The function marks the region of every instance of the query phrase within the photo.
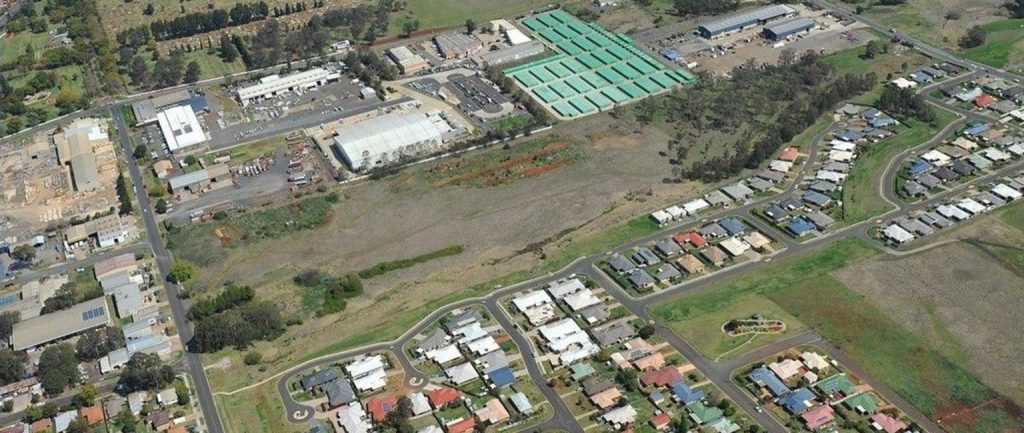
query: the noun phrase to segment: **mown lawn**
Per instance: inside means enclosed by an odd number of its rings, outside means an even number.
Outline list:
[[[752,296],[765,297],[824,336],[914,406],[932,417],[952,408],[973,407],[994,397],[994,393],[972,376],[962,361],[945,358],[923,339],[910,332],[872,305],[871,301],[851,291],[828,274],[833,271],[878,254],[868,245],[859,240],[845,239],[822,248],[769,265],[755,274],[713,285],[692,296],[688,296],[651,308],[651,312],[672,326],[699,319],[705,306],[738,302]],[[1015,429],[1009,417],[994,413],[990,417],[989,423],[1006,428]],[[967,431],[998,431],[998,429],[982,430],[970,425]]]
[[[933,125],[909,119],[896,135],[874,144],[857,159],[844,185],[843,194],[843,205],[840,221],[846,225],[854,224],[882,214],[890,210],[892,206],[880,196],[879,187],[886,165],[898,153],[921,144],[932,138],[956,119],[956,114],[947,111],[936,109],[937,120]]]
[[[1011,64],[1016,64],[1024,61],[1024,19],[1006,19],[988,23],[982,26],[987,36],[986,43],[981,46],[961,51],[966,58],[995,67],[1001,68]]]

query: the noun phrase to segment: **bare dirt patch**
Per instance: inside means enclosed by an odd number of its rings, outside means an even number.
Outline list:
[[[1020,331],[1019,311],[1024,310],[1024,279],[978,248],[962,241],[901,258],[880,257],[864,261],[838,271],[835,276],[846,286],[864,296],[892,318],[916,334],[925,338],[949,358],[963,360],[986,385],[1018,402],[1024,401],[1024,334]]]
[[[589,135],[595,149],[601,150],[606,149],[627,149],[635,147],[639,145],[641,140],[636,136],[631,134],[627,134],[605,129]]]

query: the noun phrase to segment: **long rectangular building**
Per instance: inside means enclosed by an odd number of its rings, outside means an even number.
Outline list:
[[[734,32],[761,25],[773,20],[797,15],[798,11],[790,6],[784,5],[770,5],[756,8],[741,12],[703,24],[698,27],[698,31],[704,38],[713,39]]]
[[[766,37],[772,40],[779,40],[784,39],[790,36],[804,33],[818,26],[817,22],[810,18],[802,17],[793,19],[778,23],[764,28],[763,33]]]
[[[423,114],[405,114],[393,113],[363,121],[341,129],[334,139],[334,146],[353,171],[358,171],[376,166],[399,161],[403,156],[432,151],[441,146],[445,132],[435,119]]]
[[[321,68],[316,68],[284,76],[272,75],[261,79],[259,83],[238,89],[237,94],[240,103],[245,106],[254,101],[275,96],[285,92],[303,89],[309,89],[341,79],[340,74],[330,72]]]
[[[13,350],[17,351],[33,348],[78,334],[110,323],[110,316],[105,297],[100,297],[73,306],[67,309],[35,317],[16,323],[13,328],[11,343]]]

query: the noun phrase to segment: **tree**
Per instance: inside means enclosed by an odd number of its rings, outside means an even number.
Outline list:
[[[649,324],[640,328],[638,331],[639,336],[643,339],[648,339],[654,335],[656,331],[654,326]]]
[[[150,78],[150,70],[145,60],[140,56],[136,55],[132,60],[131,66],[129,72],[129,76],[131,79],[133,84],[138,87],[142,87],[146,85]]]
[[[477,25],[474,20],[470,19],[466,19],[465,24],[465,26],[467,34],[473,34],[477,29]]]
[[[87,433],[89,430],[89,426],[88,421],[83,417],[79,417],[72,421],[68,426],[66,433]]]
[[[30,405],[25,409],[25,417],[26,421],[31,422],[35,422],[43,418],[43,410],[42,406]]]
[[[122,410],[117,416],[114,421],[116,424],[120,426],[122,433],[136,433],[136,418],[134,414],[130,411],[126,410]]]
[[[966,49],[977,47],[983,45],[986,41],[987,35],[984,29],[980,25],[975,25],[968,30],[967,34],[960,39],[959,44],[961,48]]]
[[[199,161],[197,157],[193,155],[189,155],[185,157],[184,162],[186,165],[191,166],[199,163]]]
[[[119,383],[124,388],[125,392],[133,392],[143,390],[155,390],[167,387],[174,380],[174,374],[172,368],[164,363],[157,354],[152,354],[136,352],[129,360],[123,369]]]
[[[872,40],[867,43],[865,47],[865,51],[862,57],[866,59],[873,59],[878,55],[884,53],[884,48],[881,43],[876,40]]]
[[[637,372],[632,369],[621,369],[616,372],[615,379],[626,391],[631,392],[640,388]]]
[[[31,262],[35,260],[36,254],[35,248],[31,245],[27,244],[22,244],[17,246],[10,252],[10,256],[15,260],[27,262]]]
[[[122,171],[119,175],[116,181],[116,190],[120,203],[119,214],[123,216],[131,214],[133,211],[133,203],[129,191],[127,180]]]
[[[403,35],[404,37],[408,37],[412,35],[418,29],[420,24],[418,18],[413,20],[407,20],[403,23],[402,27]]]
[[[81,407],[86,407],[93,406],[97,395],[97,391],[94,385],[90,384],[85,384],[79,389],[79,393],[75,396],[73,400],[76,406]]]
[[[220,54],[225,63],[233,63],[238,57],[238,52],[235,46],[230,37],[226,33],[222,33],[220,39]]]
[[[6,341],[12,333],[14,324],[20,321],[20,311],[7,311],[0,313],[0,340]]]
[[[172,266],[169,275],[172,281],[180,284],[191,280],[195,274],[195,270],[192,265],[187,262],[181,261],[176,261]]]
[[[57,345],[47,347],[40,356],[39,362],[40,382],[46,395],[51,396],[57,395],[77,383],[79,375],[77,368],[78,360],[75,354],[74,347],[67,343],[62,343]]]
[[[135,159],[140,160],[144,160],[148,155],[148,148],[143,144],[138,144],[133,150],[133,155]]]
[[[25,365],[26,359],[23,352],[15,352],[6,348],[0,350],[0,382],[4,385],[15,382],[24,378],[26,373]]]
[[[155,9],[152,3],[148,3],[144,9],[143,13],[148,16],[150,16],[154,14],[155,13]]]
[[[84,362],[94,361],[121,347],[125,346],[125,340],[122,332],[115,328],[107,326],[91,330],[83,334],[76,343],[76,354],[79,359]]]
[[[186,67],[184,75],[184,82],[191,84],[197,83],[200,75],[200,65],[195,61],[191,61]]]
[[[161,198],[156,201],[154,210],[159,214],[164,214],[166,213],[168,209],[168,205],[165,199]]]
[[[674,0],[673,5],[678,15],[682,16],[702,14],[703,15],[715,15],[734,10],[739,6],[738,0]]]
[[[1024,0],[1009,0],[1004,6],[1010,11],[1011,15],[1015,18],[1024,18]]]
[[[245,365],[254,365],[259,364],[262,360],[262,354],[257,351],[251,351],[245,354],[244,361]]]
[[[176,395],[178,399],[178,403],[182,405],[187,405],[190,400],[190,393],[188,387],[184,381],[180,381],[175,384],[175,389]]]

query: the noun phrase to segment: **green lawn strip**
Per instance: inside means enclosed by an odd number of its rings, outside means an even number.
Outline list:
[[[465,246],[461,245],[454,245],[448,247],[410,258],[379,263],[370,268],[359,271],[358,274],[361,278],[366,279],[372,278],[386,273],[392,271],[406,268],[435,259],[458,255],[465,251]]]
[[[764,296],[816,330],[913,405],[927,414],[933,415],[942,410],[962,406],[973,407],[992,398],[994,393],[975,379],[961,363],[947,358],[872,305],[869,300],[849,290],[828,274],[833,271],[878,254],[864,242],[846,238],[830,245],[768,266],[756,275],[728,281],[706,288],[697,295],[685,297],[651,308],[652,313],[671,324],[690,320],[701,311],[697,307],[730,302],[748,296]]]
[[[995,67],[1001,68],[1010,63],[1021,61],[1024,56],[1024,19],[1006,19],[988,23],[982,26],[987,35],[986,42],[981,46],[961,51],[962,55],[969,59]]]
[[[898,153],[921,144],[932,138],[957,117],[954,113],[943,110],[936,110],[937,119],[934,125],[908,119],[896,135],[874,144],[858,158],[844,184],[843,195],[843,206],[840,220],[847,225],[854,224],[884,213],[892,208],[879,194],[879,185],[886,165]]]
[[[419,29],[423,30],[464,26],[466,19],[472,19],[482,28],[488,21],[496,18],[512,16],[536,9],[544,8],[551,4],[556,4],[561,2],[546,0],[519,0],[515,1],[499,0],[476,0],[469,2],[461,0],[407,0],[405,10],[391,16],[388,32],[392,35],[397,35],[403,31],[402,24],[408,21],[419,20]]]

